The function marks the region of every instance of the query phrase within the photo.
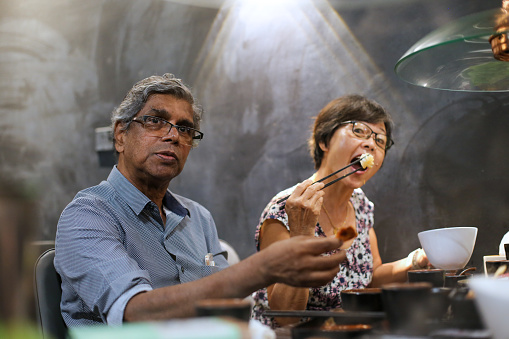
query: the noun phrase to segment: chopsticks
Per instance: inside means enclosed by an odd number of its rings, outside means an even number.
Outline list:
[[[314,184],[318,182],[322,182],[323,181],[352,166],[360,162],[363,158],[364,157],[360,157],[360,158],[354,161],[348,165],[330,174],[325,177],[318,180],[312,183]],[[327,183],[322,189],[323,189],[351,175],[360,170],[364,169],[365,168],[361,167],[357,169],[340,177],[333,180]],[[277,201],[278,204],[285,201],[289,198],[290,195],[287,196],[282,198]]]
[[[361,167],[353,171],[342,176],[331,181],[324,185],[323,189],[333,184],[338,181],[343,179],[351,175],[360,170],[361,170],[365,169]]]

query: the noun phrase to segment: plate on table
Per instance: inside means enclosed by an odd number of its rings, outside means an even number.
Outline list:
[[[382,331],[384,327],[382,323],[383,319],[379,318],[376,320],[371,317],[358,318],[354,317],[314,317],[308,321],[298,324],[291,329],[292,339],[321,338],[332,338],[347,339],[359,337],[378,331],[378,332]]]
[[[351,321],[374,322],[379,321],[385,319],[386,315],[385,312],[375,312],[353,311],[346,311],[342,310],[332,311],[316,311],[312,310],[286,311],[281,311],[269,310],[264,312],[264,315],[270,317],[299,317],[322,318],[327,318],[331,317],[335,319],[343,319]]]
[[[311,310],[291,311],[279,311],[269,310],[264,313],[265,316],[274,317],[300,317],[309,318],[309,320],[301,323],[291,328],[292,339],[301,339],[313,337],[328,338],[352,338],[383,329],[386,316],[384,312],[359,312],[341,310],[329,311],[315,311]]]

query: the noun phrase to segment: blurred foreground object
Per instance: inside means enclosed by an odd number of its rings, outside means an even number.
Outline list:
[[[126,324],[120,327],[114,327],[105,325],[83,326],[70,329],[69,334],[70,339],[108,338],[112,339],[138,338],[151,339],[230,339],[246,339],[250,338],[247,322],[238,322],[233,320],[210,317],[194,318],[174,320],[162,322],[151,322],[147,323],[143,322]]]
[[[507,321],[509,318],[509,278],[498,278],[498,279],[487,277],[474,277],[469,280],[469,285],[475,294],[475,301],[480,311],[482,320],[491,333],[493,338],[494,339],[504,339],[508,338],[509,332],[509,322]]]
[[[38,334],[33,323],[34,302],[33,291],[33,264],[35,260],[30,250],[29,244],[35,227],[35,205],[31,196],[24,192],[24,186],[18,183],[2,181],[0,185],[0,269],[2,273],[0,277],[0,338],[31,338]]]

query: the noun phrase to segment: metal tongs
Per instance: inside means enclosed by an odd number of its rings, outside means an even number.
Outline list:
[[[325,177],[313,182],[313,184],[320,182],[322,182],[325,180],[350,167],[361,162],[365,157],[366,156],[361,156],[360,158],[352,162],[346,166],[330,174]],[[353,171],[346,174],[327,183],[325,185],[322,189],[323,189],[349,176],[353,174],[358,171],[366,169],[362,165],[361,167],[356,169]],[[285,201],[289,198],[290,194],[276,201],[278,204]],[[368,153],[363,153],[366,154]]]

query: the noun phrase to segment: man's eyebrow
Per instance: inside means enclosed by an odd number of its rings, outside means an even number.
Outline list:
[[[168,118],[170,115],[168,111],[164,109],[162,109],[151,107],[148,113],[156,113],[159,117],[164,118]]]
[[[167,120],[171,119],[171,115],[167,110],[163,108],[159,108],[151,107],[148,113],[155,113],[157,116]],[[189,127],[193,128],[194,126],[194,122],[187,119],[181,119],[176,122],[176,125]]]

